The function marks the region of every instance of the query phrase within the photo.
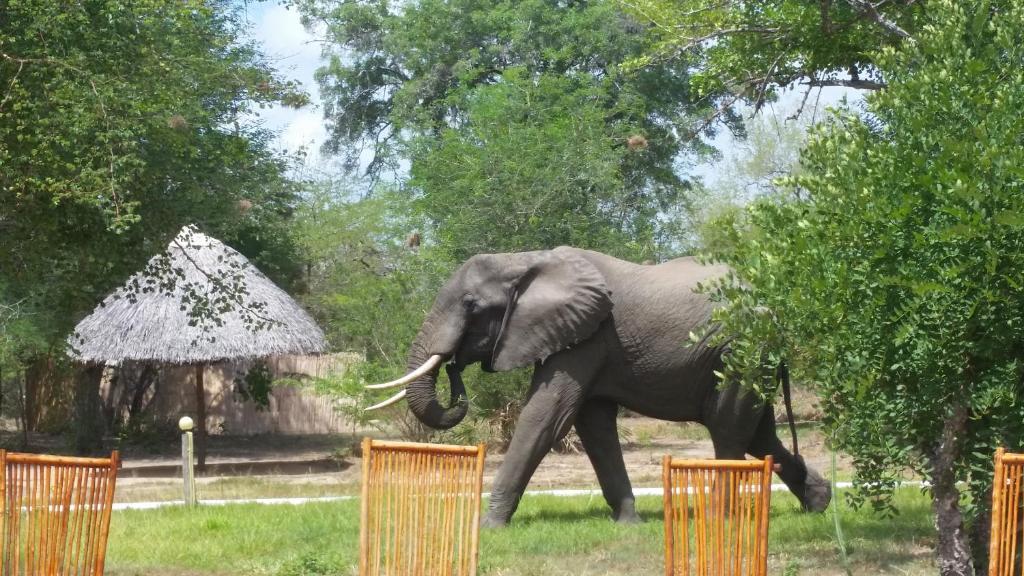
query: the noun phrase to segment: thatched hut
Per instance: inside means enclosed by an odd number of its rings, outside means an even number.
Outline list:
[[[150,361],[171,364],[196,366],[197,429],[197,450],[201,465],[205,459],[205,409],[202,368],[209,363],[225,360],[293,354],[317,354],[326,350],[324,334],[310,316],[287,294],[267,278],[240,253],[187,225],[171,242],[165,252],[152,258],[145,268],[112,293],[87,317],[79,323],[69,341],[70,354],[83,363],[119,363],[123,361]]]

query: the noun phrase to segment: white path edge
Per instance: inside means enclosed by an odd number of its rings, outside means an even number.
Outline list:
[[[265,498],[261,499],[234,499],[226,500],[220,499],[200,500],[199,504],[203,506],[219,506],[249,504],[272,505],[299,505],[313,503],[355,500],[359,496],[330,496],[322,497]],[[544,490],[527,491],[523,496],[548,496],[563,497],[586,496],[601,496],[601,491],[597,489],[552,489]],[[152,510],[166,507],[183,506],[184,502],[180,500],[157,502],[116,503],[112,506],[114,511],[129,510]],[[646,488],[635,488],[633,492],[635,496],[660,496],[664,493],[661,487],[648,487]],[[918,481],[908,481],[900,484],[900,487],[927,487],[929,483]],[[854,485],[850,482],[836,482],[835,487],[841,489],[848,489]],[[785,484],[772,484],[772,492],[787,490]],[[482,497],[489,497],[490,493],[485,492]]]

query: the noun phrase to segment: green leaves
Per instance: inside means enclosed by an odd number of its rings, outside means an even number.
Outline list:
[[[928,475],[951,406],[966,403],[969,413],[966,435],[956,438],[956,478],[969,482],[974,502],[981,502],[991,466],[983,462],[997,443],[1018,447],[1024,445],[1020,401],[1024,379],[1024,295],[1019,278],[1024,277],[1024,199],[1017,168],[1024,161],[1019,112],[1003,103],[1024,100],[1024,80],[1018,70],[1024,61],[1024,11],[1013,2],[958,3],[928,2],[928,15],[914,43],[873,55],[890,86],[869,97],[866,117],[841,114],[815,134],[802,156],[801,173],[785,181],[802,194],[764,199],[750,205],[743,217],[723,220],[721,234],[740,239],[717,247],[714,255],[736,269],[737,280],[714,287],[713,294],[725,303],[715,316],[739,342],[760,343],[736,348],[728,361],[729,375],[758,388],[753,369],[763,366],[769,347],[784,354],[802,378],[819,386],[837,446],[849,454],[857,467],[858,502],[884,508],[893,484],[907,467]],[[768,308],[777,322],[766,324],[755,311]]]
[[[874,66],[873,55],[878,48],[896,44],[900,39],[885,22],[897,24],[904,30],[915,30],[924,11],[921,3],[874,3],[878,18],[853,6],[854,2],[807,2],[780,0],[743,5],[707,0],[620,0],[625,9],[650,25],[657,41],[652,51],[631,61],[629,67],[641,67],[672,58],[686,58],[696,69],[693,88],[699,98],[718,99],[727,108],[738,101],[748,101],[757,109],[774,99],[778,90],[797,83],[813,86],[850,86],[872,90],[884,87],[885,79]]]
[[[347,57],[333,59],[319,74],[331,136],[328,147],[344,156],[350,169],[364,168],[373,176],[408,165],[417,210],[429,218],[440,243],[456,261],[479,252],[548,248],[564,244],[600,249],[633,259],[653,258],[675,250],[692,186],[674,169],[694,148],[672,126],[679,117],[706,106],[690,103],[689,66],[679,61],[625,74],[621,63],[650,49],[651,37],[613,1],[561,4],[538,0],[362,2],[331,3],[311,0],[299,3],[307,17],[324,21],[334,46]],[[373,160],[367,164],[365,150],[373,150]]]
[[[417,205],[437,226],[438,241],[451,251],[453,259],[461,260],[480,252],[531,250],[567,244],[603,249],[632,258],[651,257],[656,248],[650,220],[657,211],[657,200],[627,190],[622,169],[630,153],[624,142],[616,144],[608,134],[606,94],[584,81],[549,75],[532,78],[523,68],[506,70],[502,83],[476,88],[464,107],[465,121],[459,129],[446,129],[438,140],[425,135],[414,143],[411,185],[423,191]],[[631,240],[637,240],[639,251],[630,249]],[[633,206],[623,205],[631,195]]]

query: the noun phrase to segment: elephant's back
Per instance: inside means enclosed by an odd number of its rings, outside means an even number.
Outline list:
[[[709,320],[713,306],[707,295],[698,290],[699,285],[707,283],[728,273],[727,266],[706,265],[691,257],[675,259],[658,265],[637,265],[628,263],[600,266],[612,295],[614,323],[618,334],[629,356],[639,364],[649,363],[660,368],[692,362],[693,358],[686,358],[695,350],[683,351],[691,332],[700,332]]]
[[[725,276],[730,271],[727,266],[719,264],[704,264],[694,257],[680,257],[658,265],[643,267],[651,270],[650,276],[657,281],[663,282],[675,285],[684,285],[695,289],[699,283],[705,283]]]
[[[710,300],[699,288],[728,274],[729,268],[723,265],[706,265],[692,257],[682,257],[656,265],[637,265],[628,263],[616,270],[603,271],[612,294],[612,298],[621,313],[628,307],[631,313],[642,312],[642,308],[650,307],[657,314],[679,314],[685,322],[700,323],[706,320],[711,308]]]

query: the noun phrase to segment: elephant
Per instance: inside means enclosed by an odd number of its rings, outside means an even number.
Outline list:
[[[716,459],[773,456],[777,473],[806,510],[824,511],[831,500],[830,484],[785,447],[776,434],[773,407],[739,384],[719,386],[717,372],[729,345],[712,342],[708,329],[714,304],[696,286],[728,272],[724,266],[703,264],[688,256],[656,265],[633,264],[598,252],[562,246],[551,250],[477,255],[468,259],[440,290],[409,350],[407,376],[372,388],[408,386],[376,408],[406,398],[410,409],[427,427],[449,429],[465,418],[469,403],[461,376],[464,367],[478,361],[485,372],[504,371],[534,365],[531,384],[505,457],[494,482],[484,526],[505,526],[510,520],[541,458],[574,426],[594,469],[605,499],[616,522],[639,522],[618,436],[616,419],[620,406],[640,414],[669,421],[701,423],[709,430]],[[446,361],[452,396],[447,407],[440,403],[436,388],[439,366]],[[709,333],[699,342],[691,343],[690,333]]]

